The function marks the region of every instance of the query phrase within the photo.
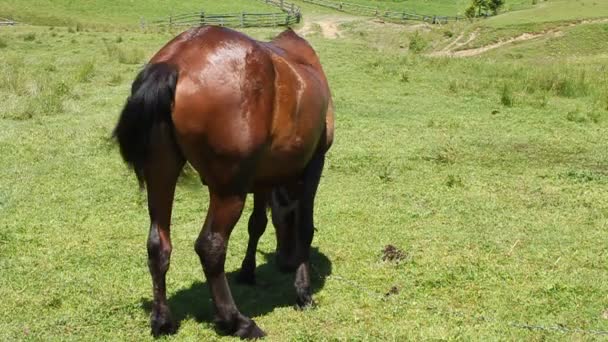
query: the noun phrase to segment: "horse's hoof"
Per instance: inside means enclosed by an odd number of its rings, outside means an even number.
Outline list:
[[[158,337],[162,335],[171,335],[176,333],[178,327],[176,323],[172,319],[170,313],[168,309],[162,309],[160,310],[153,310],[150,321],[151,327],[151,333],[154,337]]]
[[[242,271],[237,275],[236,282],[242,284],[246,285],[250,285],[252,286],[256,284],[256,280],[255,273],[244,272]]]
[[[238,330],[233,335],[239,337],[242,339],[255,339],[262,338],[266,336],[265,332],[258,327],[256,323],[252,320],[247,318],[246,320],[242,321]]]
[[[220,332],[239,337],[242,339],[255,339],[264,337],[265,333],[259,328],[253,320],[239,313],[237,313],[227,320],[223,320],[216,316],[215,321],[216,325]]]
[[[306,288],[307,289],[301,288],[303,289],[296,289],[297,294],[296,299],[296,304],[295,308],[298,310],[302,310],[314,308],[315,304],[312,298],[311,294],[310,289]]]

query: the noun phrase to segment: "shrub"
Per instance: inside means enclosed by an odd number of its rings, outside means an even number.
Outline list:
[[[422,51],[426,48],[427,44],[426,40],[420,35],[418,31],[416,31],[412,37],[410,39],[409,46],[409,50],[415,53],[418,53]]]

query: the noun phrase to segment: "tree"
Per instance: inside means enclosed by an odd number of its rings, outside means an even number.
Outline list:
[[[490,0],[473,0],[474,7],[475,6],[478,10],[478,16],[481,17],[482,15],[482,11],[483,9],[484,13],[487,13],[488,8],[488,4]]]
[[[470,19],[474,18],[476,15],[476,8],[474,4],[472,3],[465,11],[465,16]]]
[[[498,14],[499,10],[504,6],[505,2],[505,0],[489,0],[488,3],[488,7],[492,12],[494,15]]]
[[[506,0],[472,0],[470,6],[466,9],[465,14],[468,18],[472,18],[478,16],[487,15],[490,10],[493,14],[497,14],[504,5]]]

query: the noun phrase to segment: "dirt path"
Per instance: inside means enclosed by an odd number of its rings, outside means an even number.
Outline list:
[[[329,39],[333,39],[340,38],[342,35],[339,26],[340,24],[358,19],[344,16],[335,17],[333,16],[324,16],[322,17],[314,17],[305,21],[303,27],[296,32],[305,37],[308,35],[313,34],[319,32],[315,26],[316,24],[320,28],[320,32],[322,36]]]
[[[459,35],[456,39],[449,43],[449,44],[439,51],[436,51],[429,54],[431,56],[449,56],[453,55],[455,50],[470,43],[472,41],[478,37],[480,31],[476,30],[470,33],[468,37],[464,42],[460,40],[464,38],[465,34],[464,32]]]
[[[429,56],[438,57],[444,56],[453,57],[467,57],[476,56],[491,50],[510,44],[534,39],[544,37],[551,36],[556,37],[561,36],[565,33],[559,29],[561,28],[570,27],[581,25],[603,23],[608,22],[608,18],[603,19],[589,20],[583,20],[579,22],[571,23],[536,33],[526,33],[477,48],[459,50],[457,49],[468,44],[479,36],[479,31],[474,31],[464,43],[459,41],[464,37],[464,33],[459,35],[457,38],[442,49],[428,54]]]

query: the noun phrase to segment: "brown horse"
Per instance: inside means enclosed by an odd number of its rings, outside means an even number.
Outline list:
[[[325,155],[333,140],[333,106],[327,81],[316,53],[306,41],[289,29],[270,42],[259,42],[241,33],[225,28],[206,26],[189,30],[179,35],[162,48],[137,76],[114,132],[123,158],[134,170],[142,186],[146,185],[151,225],[147,244],[149,269],[152,277],[154,302],[151,317],[152,335],[175,333],[177,327],[171,317],[166,296],[165,278],[171,254],[170,221],[176,181],[186,161],[192,165],[209,189],[210,202],[203,228],[195,244],[211,292],[219,327],[236,336],[249,339],[263,336],[264,332],[249,318],[240,313],[235,304],[224,271],[226,251],[231,232],[241,215],[247,194],[253,192],[254,206],[248,226],[250,236],[246,255],[238,279],[247,283],[254,283],[255,255],[258,241],[267,226],[266,208],[271,207],[273,223],[277,232],[277,261],[281,268],[295,270],[296,304],[301,307],[311,305],[309,253],[314,230],[313,219],[314,200],[324,163]]]

